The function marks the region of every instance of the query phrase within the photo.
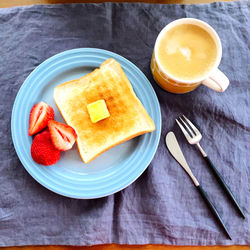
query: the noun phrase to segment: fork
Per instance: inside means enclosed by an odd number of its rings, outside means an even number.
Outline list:
[[[196,145],[201,153],[203,157],[211,169],[217,180],[228,196],[241,216],[245,219],[245,217],[244,213],[232,192],[226,183],[224,179],[213,164],[212,162],[208,156],[199,143],[202,137],[201,133],[185,115],[182,115],[182,117],[179,117],[176,121],[186,138],[188,142],[192,145]]]

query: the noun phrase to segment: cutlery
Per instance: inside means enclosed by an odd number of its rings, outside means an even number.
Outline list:
[[[179,121],[177,118],[176,121],[186,138],[189,143],[193,145],[195,144],[197,146],[206,162],[210,167],[217,180],[228,196],[241,216],[245,219],[245,217],[244,213],[236,199],[229,187],[226,183],[224,179],[213,164],[209,157],[208,157],[206,153],[200,145],[199,143],[202,137],[201,133],[185,115],[181,116],[183,117],[179,117]],[[185,125],[186,129],[184,127]]]
[[[188,174],[192,180],[197,189],[209,208],[224,230],[229,239],[232,240],[228,230],[225,225],[217,210],[213,204],[210,200],[207,194],[193,174],[187,163],[183,154],[176,138],[173,132],[169,132],[166,136],[166,145],[171,154],[175,159],[184,169]]]

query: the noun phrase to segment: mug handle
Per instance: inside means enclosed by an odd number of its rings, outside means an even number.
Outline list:
[[[218,92],[224,92],[227,88],[229,84],[229,80],[225,74],[221,71],[218,69],[216,69],[210,76],[201,82],[204,85]]]

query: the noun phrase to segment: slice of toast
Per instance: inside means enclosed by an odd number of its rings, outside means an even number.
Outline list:
[[[147,113],[139,99],[136,96],[130,83],[118,62],[113,59],[108,59],[99,68],[79,79],[64,83],[57,86],[54,91],[54,99],[56,104],[67,124],[74,128],[78,136],[77,143],[80,155],[82,159],[86,164],[108,149],[137,136],[155,130],[155,124]],[[92,123],[87,109],[87,105],[100,99],[104,99],[111,116],[96,123]]]

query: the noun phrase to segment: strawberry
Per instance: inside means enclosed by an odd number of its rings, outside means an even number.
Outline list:
[[[54,146],[51,140],[50,134],[48,130],[46,130],[41,133],[37,134],[34,139],[31,146],[31,155],[34,161],[38,163],[39,164],[46,165],[50,165],[54,164],[59,161],[60,157],[60,151],[54,147]]]
[[[51,137],[51,139],[54,145],[58,150],[65,151],[71,149],[77,138],[77,135],[75,131],[72,127],[56,121],[51,120],[48,122],[48,126]]]
[[[47,125],[49,120],[53,120],[54,118],[54,111],[52,107],[47,104],[43,102],[38,102],[40,103],[35,104],[31,110],[30,114],[29,123],[29,128],[28,133],[30,136],[35,134],[43,129],[48,126]]]

